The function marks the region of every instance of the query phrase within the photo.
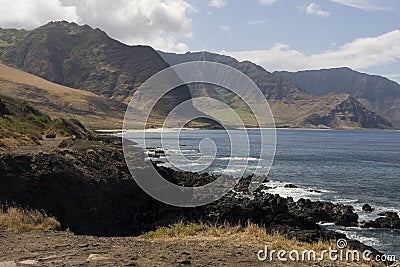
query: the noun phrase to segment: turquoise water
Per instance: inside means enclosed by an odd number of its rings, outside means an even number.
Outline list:
[[[277,130],[277,143],[275,159],[268,177],[268,186],[273,187],[269,192],[279,194],[283,196],[291,196],[297,199],[302,197],[314,200],[323,200],[353,205],[360,216],[360,221],[365,220],[375,219],[380,211],[387,210],[400,211],[400,131],[366,131],[306,130]],[[215,142],[217,149],[216,157],[208,168],[205,161],[203,166],[197,162],[195,167],[205,172],[218,173],[224,172],[235,176],[244,169],[248,173],[256,169],[267,174],[267,169],[257,165],[265,159],[259,159],[260,135],[259,130],[248,130],[251,150],[249,155],[243,151],[243,155],[230,156],[231,148],[229,138],[225,131],[181,131],[179,143],[181,152],[186,158],[196,160],[202,154],[207,156],[207,148],[213,149],[211,145],[205,142],[201,153],[199,149],[199,144],[202,139],[209,138]],[[325,227],[344,232],[350,237],[355,238],[386,253],[395,255],[400,259],[400,232],[389,230],[372,230],[357,228],[341,228],[330,225]],[[146,147],[162,147],[160,139],[160,133],[147,133]],[[169,139],[169,133],[163,133],[164,150],[168,156],[179,152],[172,148],[173,138]],[[362,213],[361,206],[367,202],[377,209],[373,214]],[[289,182],[300,187],[295,189],[283,187]],[[226,170],[229,159],[234,163],[230,168]],[[167,161],[162,164],[173,168]],[[135,133],[130,136],[135,140]]]

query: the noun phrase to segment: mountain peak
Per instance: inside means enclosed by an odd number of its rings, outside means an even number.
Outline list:
[[[111,38],[104,32],[86,25],[81,26],[73,22],[55,21],[20,35],[15,35],[15,41],[6,45],[0,52],[0,61],[53,82],[74,88],[87,90],[103,96],[112,97],[124,101],[131,95],[133,90],[137,88],[152,75],[168,66],[157,53],[150,46],[128,46]],[[0,42],[4,36],[0,35]]]
[[[395,124],[400,125],[400,86],[399,84],[384,77],[376,75],[371,75],[353,70],[347,67],[327,69],[307,71],[302,71],[294,73],[288,72],[276,72],[276,73],[297,84],[303,89],[308,92],[315,95],[322,96],[332,94],[340,94],[345,93],[350,95],[367,107],[377,113],[390,119]]]

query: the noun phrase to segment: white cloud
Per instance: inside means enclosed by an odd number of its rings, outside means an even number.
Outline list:
[[[227,25],[221,25],[219,28],[220,30],[225,31],[229,31],[232,29]]]
[[[380,0],[330,0],[337,3],[355,8],[364,10],[369,11],[387,10],[391,9],[390,5],[387,4],[387,2]]]
[[[127,0],[115,0],[111,1],[103,0],[69,0],[74,2],[77,6],[78,14],[84,22],[94,27],[98,27],[104,30],[113,37],[129,44],[147,44],[152,46],[156,49],[179,52],[186,49],[184,45],[176,42],[175,39],[179,37],[191,38],[192,34],[192,22],[187,13],[193,12],[194,8],[184,0],[137,0],[133,1]]]
[[[281,70],[295,71],[309,69],[314,69],[329,68],[347,66],[356,69],[365,69],[400,61],[400,29],[374,37],[357,39],[351,42],[339,47],[334,50],[330,50],[317,54],[308,55],[296,50],[292,49],[287,44],[277,43],[269,50],[246,51],[240,52],[221,52],[224,54],[230,55],[242,61],[249,60],[261,65],[270,71]]]
[[[275,3],[276,2],[278,1],[276,0],[259,0],[259,3],[263,5],[271,5]]]
[[[330,13],[321,9],[321,8],[318,4],[314,3],[312,3],[306,8],[307,14],[312,15],[313,15],[325,18],[330,16]]]
[[[145,44],[150,45],[157,49],[178,52],[183,52],[187,51],[187,46],[176,40],[180,38],[190,38],[192,35],[192,21],[188,14],[196,10],[185,0],[112,0],[114,1],[105,0],[0,0],[0,27],[6,27],[33,28],[44,24],[53,20],[64,20],[77,22],[100,28],[105,31],[112,37],[129,44]]]
[[[249,21],[248,24],[251,25],[256,25],[265,24],[269,22],[269,20],[267,19],[259,19],[261,20],[257,20]]]
[[[227,5],[227,0],[210,0],[208,3],[208,5],[216,8],[221,8]]]
[[[37,0],[33,1],[29,0],[0,0],[0,27],[7,28],[18,28],[33,29],[46,23],[53,20],[64,20],[77,22],[81,21],[78,17],[76,7],[71,5],[64,5],[58,0]]]

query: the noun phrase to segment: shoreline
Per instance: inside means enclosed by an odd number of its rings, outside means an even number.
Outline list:
[[[122,139],[110,136],[102,136],[95,140],[65,140],[58,146],[53,149],[27,154],[23,157],[9,153],[0,155],[0,202],[15,203],[25,206],[40,208],[59,219],[64,229],[70,228],[75,234],[102,236],[131,236],[181,220],[199,222],[207,218],[207,222],[214,223],[226,221],[241,225],[249,220],[260,225],[265,225],[266,232],[280,231],[287,236],[308,242],[343,237],[343,235],[322,229],[316,224],[321,221],[330,222],[345,226],[357,226],[358,218],[351,207],[330,202],[316,202],[308,200],[294,201],[290,198],[284,198],[278,195],[257,193],[254,200],[238,198],[238,194],[231,192],[222,199],[206,206],[193,208],[177,208],[157,202],[140,189],[127,171],[121,147]],[[215,177],[207,174],[187,173],[177,172],[168,168],[159,167],[158,169],[164,177],[175,184],[187,186],[195,186],[212,181]],[[246,193],[251,178],[242,178],[234,191]],[[136,149],[138,170],[143,169],[145,158],[141,149]],[[9,166],[20,166],[18,170]],[[9,179],[13,180],[13,184],[9,184]]]
[[[104,129],[94,130],[95,133],[102,134],[112,134],[135,133],[139,133],[143,132],[156,133],[166,132],[181,131],[223,131],[222,129],[192,128],[153,128],[145,130],[139,129],[124,130],[122,129],[112,129],[108,130]],[[396,132],[400,132],[400,129],[389,129],[367,128],[329,128],[325,129],[311,128],[288,128],[284,127],[280,128],[279,127],[275,128],[236,128],[230,130],[243,130],[241,129],[250,130],[268,130],[285,131],[290,130],[297,131],[379,131]]]

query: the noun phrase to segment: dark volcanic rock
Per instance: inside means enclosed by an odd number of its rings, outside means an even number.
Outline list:
[[[11,114],[10,113],[10,112],[7,107],[2,101],[0,97],[0,116],[7,115]]]
[[[76,233],[106,235],[138,233],[141,231],[141,223],[145,223],[146,218],[137,218],[137,210],[142,210],[148,205],[154,205],[153,200],[137,186],[128,171],[124,161],[120,140],[104,138],[99,141],[76,140],[64,141],[61,148],[51,152],[44,152],[22,155],[3,155],[0,159],[0,202],[15,203],[45,210],[59,219],[65,228],[69,228]]]
[[[126,165],[120,139],[109,137],[93,137],[91,141],[86,139],[66,140],[55,150],[19,155],[11,152],[0,156],[0,203],[12,203],[42,209],[58,218],[64,228],[69,228],[76,233],[108,236],[115,235],[134,235],[182,220],[187,221],[218,223],[245,224],[249,221],[266,227],[269,232],[277,231],[303,241],[336,238],[337,234],[321,229],[317,222],[334,222],[341,225],[352,226],[357,224],[357,217],[351,207],[324,202],[314,202],[302,199],[295,203],[292,199],[264,193],[256,192],[253,200],[232,191],[218,201],[204,206],[191,208],[181,208],[170,206],[155,200],[142,191],[131,176]],[[206,184],[217,178],[213,175],[184,172],[177,172],[168,168],[157,167],[159,172],[172,183],[188,186],[197,186]],[[134,158],[138,171],[135,175],[139,175],[145,164],[143,150],[137,149],[127,156]],[[247,194],[246,189],[251,180],[250,176],[242,179],[234,189]]]
[[[399,215],[395,212],[389,211],[385,211],[387,212],[382,212],[377,215],[381,216],[395,219],[399,219]]]
[[[369,204],[364,204],[362,208],[363,211],[366,212],[370,213],[371,212],[374,210]]]
[[[313,202],[307,199],[301,199],[297,202],[291,202],[290,208],[290,212],[309,221],[318,222],[334,222],[335,224],[348,227],[349,226],[358,226],[358,215],[354,212],[352,207],[339,204],[335,204],[328,202],[321,202],[319,201]]]
[[[384,212],[379,214],[379,215],[384,217],[380,217],[373,221],[369,221],[365,223],[362,227],[365,228],[381,228],[396,229],[400,229],[400,220],[399,215],[395,212]]]
[[[53,139],[57,137],[57,135],[55,134],[48,134],[44,136],[48,139]]]

